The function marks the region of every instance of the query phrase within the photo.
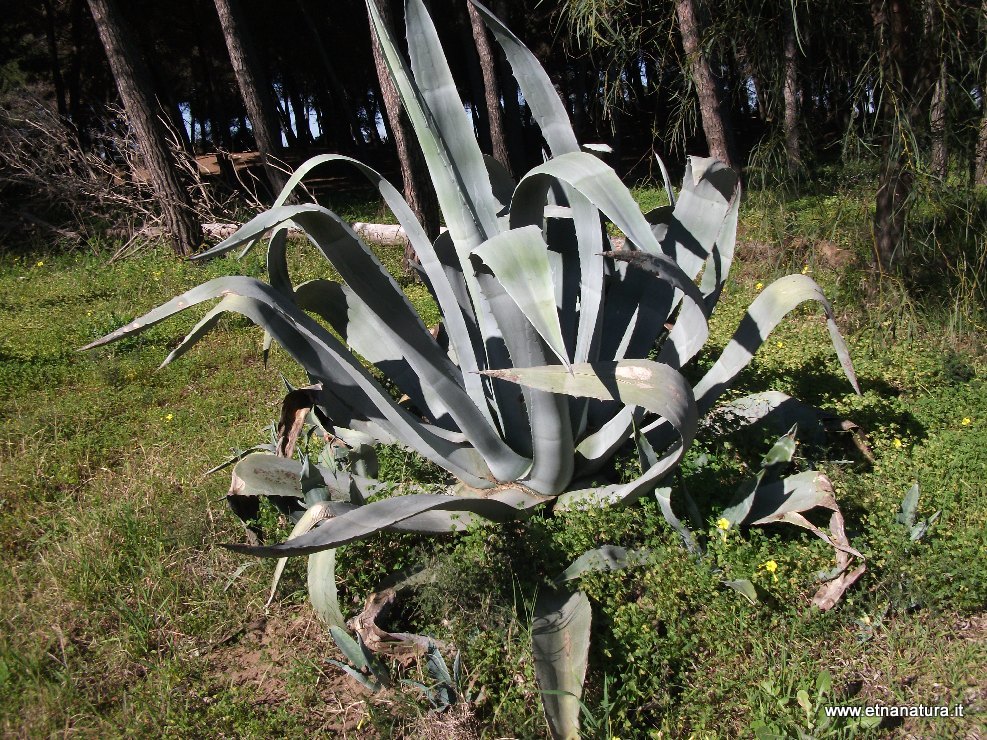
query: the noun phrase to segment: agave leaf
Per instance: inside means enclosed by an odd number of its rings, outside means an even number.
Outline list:
[[[548,393],[542,393],[524,388],[522,393],[529,423],[527,437],[531,443],[531,466],[521,479],[528,487],[542,494],[554,495],[560,492],[570,482],[573,469],[573,454],[574,446],[568,401]],[[486,270],[478,270],[475,278],[487,299],[513,366],[543,365],[549,361],[550,353],[529,320],[495,277]],[[525,435],[511,440],[524,455],[528,452]],[[487,372],[490,377],[499,378],[495,372]],[[486,342],[495,341],[489,335]]]
[[[696,427],[695,405],[688,384],[675,369],[647,360],[623,360],[615,362],[581,363],[572,365],[569,371],[559,366],[530,367],[485,371],[488,375],[542,390],[575,396],[618,401],[629,406],[638,406],[667,419],[677,428]]]
[[[471,192],[462,184],[463,174],[457,169],[450,145],[437,123],[422,91],[411,75],[395,43],[381,19],[374,0],[368,0],[368,6],[374,31],[380,43],[386,63],[422,149],[445,221],[454,242],[475,246],[491,234],[484,233],[484,224],[489,222],[489,216],[481,216],[475,203],[466,196]],[[440,50],[420,50],[415,53],[436,53]],[[485,169],[481,178],[487,180]],[[412,47],[419,40],[416,35]]]
[[[717,361],[694,389],[697,402],[702,413],[708,411],[719,397],[730,385],[743,368],[748,364],[757,350],[785,315],[804,301],[815,300],[822,305],[826,314],[829,333],[844,371],[856,393],[860,392],[847,347],[836,325],[831,307],[818,285],[810,278],[804,275],[789,275],[774,282],[762,291],[750,306],[734,336]]]
[[[409,365],[445,404],[456,424],[467,436],[487,462],[495,476],[502,480],[515,480],[529,466],[529,461],[514,452],[500,437],[490,421],[489,413],[485,416],[465,391],[462,371],[452,363],[425,327],[407,298],[369,249],[347,224],[330,211],[317,206],[282,207],[280,218],[289,217],[302,228],[336,268],[356,298],[366,306],[365,319],[376,317],[375,326],[403,355]]]
[[[322,403],[332,405],[327,410],[330,417],[349,427],[355,427],[354,412],[346,409],[359,409],[356,420],[367,420],[390,436],[400,439],[406,444],[474,487],[489,487],[489,469],[474,449],[450,442],[421,423],[396,404],[390,396],[334,336],[265,283],[245,277],[227,277],[209,281],[175,298],[129,324],[82,348],[89,349],[144,330],[172,315],[200,302],[223,295],[238,295],[242,298],[229,310],[235,310],[271,332],[285,349],[312,377],[327,381]]]
[[[733,263],[739,214],[740,197],[739,193],[731,203],[726,215],[723,220],[721,230],[706,262],[700,286],[708,307],[711,312],[717,302],[728,277]]]
[[[207,470],[203,475],[210,475],[236,463],[248,455],[257,452],[266,452],[273,455],[277,447],[273,444],[261,444],[242,450],[234,450],[234,455],[230,458]]]
[[[468,512],[493,521],[506,521],[523,517],[523,510],[493,498],[477,498],[430,494],[411,494],[376,501],[326,521],[314,530],[290,542],[286,541],[272,546],[257,546],[230,544],[224,546],[231,550],[260,557],[277,557],[310,554],[360,540],[367,536],[423,513],[435,511]]]
[[[486,165],[474,134],[472,122],[468,117],[442,50],[438,35],[422,0],[406,0],[405,4],[408,45],[412,72],[433,122],[446,146],[452,170],[463,192],[461,197],[471,205],[486,237],[492,237],[499,232],[496,217],[498,208],[493,196]]]
[[[510,230],[488,240],[474,249],[472,253],[490,269],[520,310],[554,353],[565,366],[569,364],[555,300],[555,288],[547,255],[548,248],[538,227],[530,226]]]
[[[797,425],[801,437],[812,444],[822,444],[824,429],[820,421],[821,410],[777,391],[768,391],[741,397],[715,407],[706,417],[703,424],[707,431],[718,436],[736,431],[748,425],[764,422],[770,429],[778,431]]]
[[[777,440],[763,458],[761,464],[762,468],[767,468],[778,465],[790,463],[794,455],[796,447],[796,439],[797,425],[791,428],[788,432]]]
[[[414,213],[399,191],[377,171],[352,158],[336,154],[328,154],[314,157],[302,164],[287,183],[284,190],[275,203],[274,208],[283,205],[292,189],[315,168],[327,164],[341,163],[351,166],[375,185],[403,229],[417,257],[430,289],[443,315],[446,329],[464,375],[464,384],[480,411],[486,411],[482,385],[475,374],[478,369],[476,353],[470,351],[472,340],[462,313],[455,310],[457,299],[455,285],[451,282],[428,237]],[[496,196],[508,202],[514,183],[500,165],[494,160],[485,163],[495,174],[492,178]],[[269,272],[273,284],[274,276],[271,272],[269,259]],[[218,245],[210,253],[219,249]]]
[[[583,592],[576,590],[543,590],[539,594],[534,607],[532,630],[532,644],[537,682],[542,693],[543,707],[553,738],[579,738],[580,701],[588,660],[591,620],[591,610],[588,598]]]
[[[655,158],[658,163],[662,175],[664,187],[671,207],[674,208],[676,204],[676,200],[670,177],[665,164],[661,157],[655,152]]]
[[[322,387],[321,382],[308,387],[290,389],[283,400],[280,417],[277,427],[277,441],[276,454],[285,458],[292,458],[296,443],[306,421],[313,412]]]
[[[309,598],[315,612],[320,619],[327,624],[339,627],[345,627],[345,620],[340,609],[335,579],[335,549],[328,549],[308,556],[308,563],[307,582]]]
[[[348,286],[328,280],[316,279],[298,285],[295,292],[295,300],[300,309],[312,312],[324,319],[352,350],[380,369],[384,376],[394,382],[428,420],[446,428],[455,428],[443,399],[410,365],[402,350],[380,326],[383,319],[356,297]]]
[[[503,50],[526,102],[553,156],[579,151],[579,146],[571,125],[569,116],[551,80],[535,56],[501,21],[479,2],[471,1]]]
[[[727,580],[721,582],[726,586],[742,596],[751,604],[756,604],[760,600],[758,591],[754,584],[749,579],[738,579],[736,580]]]
[[[237,495],[292,497],[301,499],[303,495],[301,487],[300,477],[302,465],[296,460],[263,453],[253,453],[243,458],[234,466],[233,473],[242,483],[242,488]]]
[[[646,550],[628,550],[622,547],[609,545],[603,546],[583,553],[553,581],[557,585],[576,579],[586,573],[602,571],[614,571],[646,563],[650,556],[650,552]]]
[[[662,486],[655,489],[655,496],[666,521],[681,538],[688,552],[692,555],[696,555],[701,552],[700,547],[690,529],[674,514],[671,504],[672,487]],[[663,461],[659,459],[653,467],[663,465]],[[673,459],[677,460],[682,456],[677,456]],[[664,467],[669,466],[665,462]]]
[[[639,406],[666,419],[682,439],[645,474],[629,484],[567,492],[558,497],[556,510],[597,503],[623,501],[629,503],[653,487],[658,480],[679,461],[694,437],[697,425],[696,407],[687,383],[675,369],[647,360],[625,360],[606,363],[584,363],[573,365],[570,372],[559,366],[520,368],[486,372],[496,377],[551,392],[609,400],[616,400],[629,406]]]
[[[867,569],[862,554],[852,547],[845,533],[843,516],[836,502],[831,482],[826,476],[816,471],[806,471],[776,482],[757,486],[745,500],[725,510],[722,516],[733,524],[745,523],[759,525],[783,522],[796,525],[810,531],[834,548],[837,562],[837,576],[821,586],[811,602],[823,610],[831,609],[843,594]],[[830,509],[829,535],[807,519],[802,513],[818,507]],[[851,556],[861,562],[853,571],[849,570]]]
[[[919,485],[916,481],[906,493],[901,505],[901,511],[896,516],[896,521],[911,529],[915,523],[918,502],[920,493]]]
[[[164,368],[182,356],[215,327],[224,313],[235,311],[236,297],[225,297],[201,318],[181,341],[166,357],[159,366],[159,370]]]
[[[599,211],[590,201],[573,188],[564,187],[571,209],[577,248],[577,259],[563,258],[563,265],[570,273],[578,268],[579,290],[578,324],[575,347],[572,354],[574,363],[598,360],[599,341],[602,324],[600,316],[604,304],[603,291],[604,259],[600,247],[605,235],[602,228]]]
[[[741,524],[749,517],[754,504],[758,497],[758,493],[762,486],[766,475],[771,467],[789,463],[793,457],[796,446],[795,435],[796,427],[792,427],[788,433],[777,440],[762,460],[761,469],[755,477],[744,481],[739,485],[729,506],[723,511],[723,517],[733,525]]]
[[[319,502],[309,507],[295,525],[289,535],[288,540],[310,531],[315,526],[324,519],[332,515],[327,502]],[[275,597],[277,588],[287,562],[287,558],[280,558],[276,564],[272,580],[269,598],[265,604],[265,608],[270,606]]]
[[[817,471],[805,471],[777,482],[760,486],[755,493],[753,502],[743,519],[732,518],[733,513],[729,508],[723,512],[723,517],[735,524],[747,523],[754,524],[764,524],[779,520],[786,514],[804,512],[819,506],[833,509],[836,505],[828,478]]]
[[[267,264],[268,278],[271,285],[280,292],[289,296],[294,292],[287,265],[287,250],[288,226],[283,224],[276,228],[269,241],[267,256]]]
[[[468,251],[499,231],[496,215],[497,204],[489,193],[481,193],[482,200],[476,203],[470,196],[471,190],[464,181],[465,172],[460,170],[453,154],[453,146],[445,137],[426,101],[425,96],[409,72],[404,60],[382,22],[374,1],[368,0],[368,7],[375,32],[380,42],[385,60],[422,150],[458,262],[462,267],[469,264]],[[485,304],[485,300],[472,273],[467,270],[463,277],[473,309],[467,313],[475,315],[477,325],[484,339],[497,336],[498,330]],[[423,84],[441,87],[440,71],[434,66],[441,63],[420,57],[440,53],[439,47],[416,49],[413,41],[412,52],[422,66]],[[435,32],[421,7],[407,9],[416,13],[413,27],[415,42]],[[466,148],[476,146],[471,129],[467,135],[471,141],[454,145],[463,149],[457,153],[470,158]],[[473,182],[490,184],[485,167]],[[488,358],[486,366],[497,366],[492,358]],[[471,161],[462,163],[472,171]],[[430,95],[439,95],[435,89],[430,89]],[[442,121],[444,126],[450,125],[450,119]],[[460,107],[460,115],[466,115]]]
[[[652,254],[660,254],[660,246],[636,203],[613,169],[591,154],[577,151],[560,155],[531,170],[519,181],[511,206],[511,228],[529,225],[540,225],[543,219],[543,206],[546,194],[555,181],[566,183],[582,195],[604,214],[639,248]]]
[[[342,663],[333,659],[327,659],[328,662],[338,667],[364,687],[373,693],[377,693],[385,687],[371,678],[350,666]]]
[[[635,414],[641,415],[640,410],[633,407],[624,407],[597,430],[580,441],[576,449],[576,474],[581,476],[589,474],[598,470],[600,466],[610,459],[617,450],[628,438],[631,433],[635,418]]]
[[[664,252],[675,260],[690,277],[695,277],[706,262],[722,232],[724,222],[733,203],[738,201],[737,187],[738,179],[736,173],[722,163],[710,158],[689,157],[682,186],[662,244]]]
[[[690,300],[683,307],[659,355],[658,361],[678,369],[689,360],[704,346],[708,335],[708,313],[704,299],[698,288],[672,260],[663,254],[656,255],[633,251],[609,252],[607,256],[627,262],[630,266],[644,271],[673,286]]]
[[[324,164],[338,162],[350,164],[375,184],[401,224],[419,258],[434,295],[444,315],[444,321],[460,366],[464,372],[463,382],[476,407],[492,423],[485,399],[481,381],[475,374],[477,369],[475,353],[470,351],[472,341],[462,313],[455,310],[456,297],[453,288],[424,231],[400,193],[376,171],[351,158],[338,155],[325,155],[311,159],[301,166],[291,179],[275,204],[275,208],[283,204],[291,190],[314,168]],[[255,240],[273,218],[267,214],[262,214],[264,220],[258,224],[256,219],[242,228],[234,235],[202,256],[218,254],[234,248],[245,241]]]
[[[370,659],[372,656],[367,653],[361,644],[348,633],[345,628],[333,625],[329,630],[331,637],[346,659],[349,660],[358,671],[370,670]]]

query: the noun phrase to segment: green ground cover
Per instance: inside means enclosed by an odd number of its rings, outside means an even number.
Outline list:
[[[476,531],[438,544],[414,537],[375,539],[341,549],[341,595],[353,614],[385,575],[425,557],[442,573],[443,588],[422,588],[395,619],[460,648],[471,702],[437,718],[412,693],[365,694],[324,660],[339,654],[306,603],[304,568],[291,563],[273,606],[264,610],[273,562],[246,560],[216,545],[243,540],[243,528],[225,508],[226,474],[202,475],[236,448],[256,444],[279,412],[282,373],[300,383],[299,370],[276,348],[266,369],[260,355],[261,333],[242,320],[223,319],[221,330],[165,371],[153,370],[196,320],[183,316],[105,349],[80,355],[75,349],[211,276],[262,273],[261,254],[188,265],[154,249],[113,265],[87,253],[57,254],[39,246],[0,252],[0,590],[0,733],[5,735],[305,736],[318,731],[356,736],[544,736],[525,619],[537,587],[587,548],[609,543],[651,548],[654,564],[583,580],[597,609],[583,728],[593,737],[844,736],[856,735],[976,736],[984,722],[987,615],[987,406],[984,316],[977,307],[977,287],[954,259],[936,293],[869,275],[865,201],[846,194],[790,200],[759,192],[742,209],[740,262],[711,326],[711,340],[699,367],[710,364],[761,286],[787,271],[809,271],[832,299],[857,368],[863,395],[855,397],[841,374],[820,314],[803,308],[777,329],[743,377],[737,391],[783,390],[861,426],[865,449],[847,433],[830,435],[823,447],[800,446],[795,467],[821,466],[834,481],[854,544],[867,556],[868,571],[832,613],[809,609],[815,575],[831,566],[831,548],[798,530],[723,531],[715,526],[719,512],[773,441],[771,433],[739,435],[692,449],[681,477],[708,522],[708,554],[700,562],[688,556],[653,504],[584,514],[562,527],[550,518]],[[836,704],[964,704],[964,719],[912,719],[875,728],[825,721],[822,706]],[[382,451],[383,474],[397,485],[436,474],[410,453]],[[915,480],[920,487],[918,519],[942,513],[918,543],[896,519],[903,497]],[[726,578],[748,578],[764,591],[755,605],[719,584]],[[297,278],[325,276],[323,262],[299,246]],[[403,285],[428,323],[436,311],[421,285]],[[346,214],[356,220],[378,220],[376,204]],[[646,188],[635,193],[647,209],[659,196]],[[401,250],[387,249],[381,259],[397,268]]]

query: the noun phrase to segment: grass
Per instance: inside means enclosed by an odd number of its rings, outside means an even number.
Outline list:
[[[76,348],[210,276],[264,273],[261,255],[191,266],[153,249],[109,267],[93,256],[34,248],[0,253],[0,552],[0,734],[7,736],[91,735],[352,736],[452,736],[475,723],[484,737],[544,737],[526,625],[535,590],[584,549],[606,543],[648,546],[656,556],[650,565],[584,580],[596,613],[584,726],[592,737],[861,735],[974,736],[983,723],[987,572],[987,405],[982,308],[968,273],[952,273],[957,302],[942,309],[937,295],[884,281],[879,287],[867,272],[866,206],[849,185],[835,196],[807,196],[795,202],[756,192],[743,210],[741,262],[711,327],[711,348],[723,346],[761,284],[786,271],[810,270],[833,299],[860,377],[863,396],[849,394],[817,313],[802,310],[780,326],[742,378],[742,391],[783,390],[854,421],[865,430],[874,462],[837,437],[823,450],[801,445],[795,465],[821,464],[835,483],[854,543],[868,557],[868,573],[830,614],[808,608],[816,573],[832,565],[826,544],[788,528],[721,533],[714,523],[722,507],[773,440],[770,432],[703,442],[690,454],[682,479],[708,522],[709,551],[700,562],[687,556],[652,505],[473,531],[438,544],[410,536],[373,539],[341,550],[341,593],[351,614],[384,575],[417,561],[431,562],[440,582],[411,596],[397,620],[460,647],[471,701],[465,714],[438,730],[420,701],[398,691],[370,698],[324,661],[339,655],[305,603],[303,564],[291,562],[274,605],[264,610],[273,563],[246,561],[216,546],[243,538],[242,528],[226,509],[224,475],[202,476],[234,448],[255,444],[278,413],[282,387],[278,372],[300,382],[300,372],[277,350],[264,368],[258,331],[231,319],[172,368],[153,370],[195,320],[182,316],[105,350],[79,355]],[[902,726],[826,725],[818,706],[840,704],[965,704],[965,720],[907,719]],[[915,544],[895,518],[904,493],[916,479],[921,487],[919,518],[943,512],[927,536]],[[412,455],[389,449],[382,454],[383,474],[396,482],[435,474]],[[755,605],[719,585],[726,578],[750,578],[766,595]],[[296,280],[326,274],[309,250],[298,249]],[[421,285],[402,282],[428,323],[437,316]],[[637,192],[648,208],[661,203],[660,192]],[[389,267],[399,265],[399,249],[379,253]],[[808,712],[799,702],[801,690],[812,699]],[[373,221],[354,204],[351,217]],[[717,352],[707,349],[699,363],[711,363]]]

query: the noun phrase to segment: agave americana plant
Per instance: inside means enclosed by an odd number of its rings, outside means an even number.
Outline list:
[[[304,369],[312,384],[288,392],[276,440],[236,461],[229,501],[238,516],[252,518],[263,495],[298,522],[290,539],[275,545],[229,545],[236,551],[263,557],[309,556],[309,592],[319,614],[334,626],[345,624],[336,596],[334,549],[387,529],[445,535],[477,522],[522,519],[538,508],[562,516],[573,509],[631,504],[643,495],[656,495],[667,521],[690,542],[690,530],[673,513],[671,488],[660,485],[680,463],[706,417],[780,320],[803,301],[821,304],[838,355],[852,386],[857,387],[849,357],[821,288],[805,274],[782,278],[760,292],[716,363],[693,386],[679,371],[699,353],[733,261],[740,193],[736,174],[715,160],[691,158],[678,194],[665,182],[671,204],[643,215],[613,169],[578,144],[557,91],[530,51],[485,7],[473,2],[505,54],[547,145],[546,160],[515,182],[501,165],[481,153],[423,0],[405,0],[410,66],[388,34],[372,1],[367,4],[393,78],[424,153],[448,231],[431,242],[397,189],[371,168],[341,154],[315,157],[296,172],[274,205],[202,256],[220,255],[268,236],[268,283],[242,276],[207,281],[88,346],[93,347],[131,335],[204,301],[220,299],[164,362],[174,361],[213,327],[223,312],[240,313],[259,325]],[[534,611],[533,650],[549,728],[555,737],[575,736],[588,652],[591,604],[575,584],[585,570],[621,567],[635,558],[619,548],[601,548],[581,557],[538,596]],[[364,241],[336,214],[319,204],[285,205],[290,193],[313,168],[331,164],[353,168],[374,184],[400,223],[420,261],[420,274],[443,316],[439,331],[430,331]],[[787,521],[810,529],[835,547],[837,566],[815,600],[828,608],[864,568],[843,533],[842,520],[827,478],[813,471],[774,481],[762,473],[724,514],[734,525]],[[376,443],[402,444],[450,473],[450,486],[440,493],[407,487],[398,495],[381,495],[373,450]],[[288,227],[301,230],[343,278],[292,284],[285,256]],[[635,440],[644,472],[629,483],[600,483],[601,474],[621,446]],[[314,429],[334,441],[317,460],[299,453],[295,440]],[[782,410],[778,397],[732,403],[758,416]],[[828,534],[802,515],[817,506],[832,510]],[[604,223],[613,224],[627,239],[622,250],[613,251]],[[373,364],[403,394],[400,399],[367,369]]]

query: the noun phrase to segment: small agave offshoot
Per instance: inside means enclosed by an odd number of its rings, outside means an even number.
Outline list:
[[[527,517],[538,507],[562,516],[572,509],[631,504],[643,495],[656,495],[666,520],[694,547],[692,531],[673,511],[672,490],[663,483],[676,470],[708,415],[723,412],[717,403],[784,315],[807,300],[822,306],[842,368],[856,390],[856,378],[828,301],[811,277],[791,274],[759,293],[721,356],[694,386],[679,371],[704,348],[709,322],[733,263],[740,191],[736,174],[716,160],[691,158],[677,194],[665,180],[670,205],[643,214],[613,169],[578,144],[559,95],[531,52],[484,6],[473,3],[500,45],[546,143],[546,160],[515,182],[502,165],[481,153],[423,0],[405,0],[409,61],[402,56],[371,1],[369,10],[392,76],[423,151],[448,231],[431,242],[398,190],[374,170],[344,155],[317,156],[298,169],[275,204],[201,257],[248,248],[266,235],[269,283],[242,276],[207,281],[88,346],[94,347],[137,333],[181,311],[213,299],[220,299],[165,361],[172,362],[211,329],[225,311],[253,320],[303,368],[312,384],[287,393],[276,440],[236,459],[229,504],[244,521],[256,516],[262,495],[297,522],[291,538],[277,545],[229,545],[236,551],[264,557],[309,556],[309,589],[316,611],[333,626],[345,625],[336,594],[334,549],[385,530],[445,535],[484,520],[499,522]],[[608,546],[585,554],[539,594],[534,610],[533,651],[549,729],[555,737],[575,736],[588,652],[591,604],[577,585],[580,573],[637,563],[647,555]],[[757,477],[722,515],[734,526],[786,521],[809,529],[834,547],[837,566],[815,596],[815,604],[828,609],[865,568],[861,557],[848,543],[829,480],[815,470],[779,479],[794,446],[780,441]],[[339,216],[319,204],[284,205],[295,188],[315,167],[347,167],[371,181],[396,216],[420,262],[419,273],[442,314],[441,330],[432,333],[365,242]],[[390,496],[376,481],[375,444],[401,444],[449,472],[451,484],[445,493],[416,491],[413,484]],[[342,278],[292,283],[286,257],[289,227],[302,231]],[[644,472],[631,482],[593,485],[627,440],[636,442]],[[779,394],[763,394],[729,403],[733,415],[747,419],[786,414],[793,400]],[[301,454],[297,438],[314,430],[332,442],[317,460]],[[832,511],[828,533],[810,522],[803,513],[821,507]],[[368,371],[370,362],[404,395],[400,401]],[[622,231],[626,245],[614,252],[604,224]]]

